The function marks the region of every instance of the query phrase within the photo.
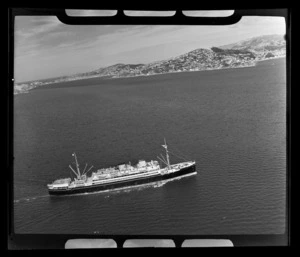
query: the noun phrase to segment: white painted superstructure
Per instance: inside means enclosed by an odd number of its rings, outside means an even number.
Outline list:
[[[165,164],[164,168],[155,160],[148,161],[143,160],[139,160],[136,165],[131,165],[131,163],[125,164],[121,164],[117,166],[113,167],[99,169],[91,174],[90,176],[86,176],[87,172],[91,170],[93,166],[86,170],[87,164],[81,174],[78,163],[76,153],[71,154],[75,157],[76,170],[70,164],[69,166],[72,171],[76,176],[76,177],[73,181],[69,178],[56,180],[52,184],[48,184],[48,189],[52,191],[56,190],[73,189],[87,187],[92,187],[98,185],[115,184],[133,181],[142,180],[157,179],[157,177],[170,176],[174,176],[172,174],[195,165],[195,161],[188,161],[170,165],[168,146],[167,148],[166,140],[163,146],[166,152],[166,156],[161,155],[157,157],[161,162]]]

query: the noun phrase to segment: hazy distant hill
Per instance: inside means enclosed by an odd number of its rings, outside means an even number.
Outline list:
[[[67,81],[76,80],[94,77],[104,77],[113,78],[124,77],[143,76],[174,72],[191,71],[241,67],[246,67],[255,65],[257,61],[276,57],[285,56],[286,44],[283,35],[266,35],[238,42],[233,44],[207,49],[199,48],[179,56],[146,64],[121,64],[121,63],[106,67],[100,68],[90,72],[75,74],[71,76],[66,76],[49,80],[37,81],[15,85],[15,93],[25,92],[35,87],[50,84]]]
[[[253,38],[232,44],[219,47],[213,47],[210,49],[204,49],[200,48],[179,56],[168,59],[147,64],[139,64],[135,65],[129,64],[118,64],[96,70],[84,75],[90,75],[118,77],[125,77],[143,75],[151,75],[172,72],[191,71],[237,67],[249,66],[254,65],[256,61],[267,58],[281,56],[285,56],[285,41],[282,35],[267,35],[264,36]]]
[[[237,43],[221,46],[220,47],[220,48],[225,49],[232,49],[245,50],[250,51],[257,55],[265,55],[269,53],[271,53],[275,56],[283,55],[285,54],[286,46],[286,42],[283,35],[279,35],[275,34],[273,35],[266,35],[258,37],[256,37],[246,40],[241,41]]]

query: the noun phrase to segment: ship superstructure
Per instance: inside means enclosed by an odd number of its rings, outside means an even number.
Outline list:
[[[163,155],[157,156],[161,163],[165,164],[165,167],[162,167],[157,160],[146,161],[140,159],[136,165],[131,165],[131,163],[118,165],[114,167],[103,168],[91,173],[89,177],[87,174],[93,167],[92,165],[87,171],[87,163],[82,173],[80,170],[75,152],[72,154],[75,160],[76,169],[74,169],[70,164],[69,167],[76,176],[73,181],[71,178],[60,179],[55,181],[51,184],[48,184],[48,190],[50,194],[55,194],[59,195],[81,193],[86,192],[99,191],[136,185],[163,180],[180,176],[190,173],[196,172],[195,161],[188,161],[175,164],[170,164],[170,161],[168,147],[165,141],[163,146],[166,152],[165,157]]]

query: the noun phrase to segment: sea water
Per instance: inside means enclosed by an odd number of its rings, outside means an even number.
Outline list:
[[[14,212],[14,228],[16,233],[93,234],[175,235],[230,234],[284,234],[286,227],[286,158],[286,87],[285,58],[260,62],[254,67],[168,74],[153,76],[117,79],[96,78],[55,84],[38,88],[27,93],[14,96],[14,201],[12,205]],[[65,197],[48,196],[47,185],[56,179],[74,176],[68,166],[74,162],[72,153],[76,152],[81,169],[87,163],[97,168],[114,166],[120,163],[133,163],[141,159],[148,161],[157,159],[157,155],[164,152],[162,146],[165,136],[170,151],[196,162],[197,174],[163,184],[156,184],[116,191]],[[171,163],[185,161],[177,157],[170,155]]]

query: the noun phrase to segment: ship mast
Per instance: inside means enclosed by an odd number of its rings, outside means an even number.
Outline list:
[[[70,164],[69,167],[76,176],[78,179],[78,175],[72,167]]]
[[[169,158],[168,149],[165,138],[164,139],[164,143],[166,144],[162,145],[165,149],[166,151],[167,165],[169,169],[170,167],[170,162]]]
[[[75,152],[71,155],[74,156],[76,164],[76,168],[78,173],[78,179],[82,178],[81,177],[79,166],[77,159],[76,153]]]

